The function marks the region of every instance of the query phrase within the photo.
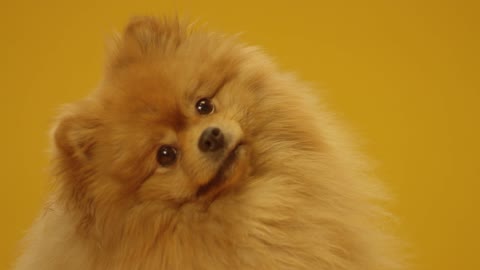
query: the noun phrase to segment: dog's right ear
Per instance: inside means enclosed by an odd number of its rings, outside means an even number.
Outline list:
[[[91,159],[96,143],[98,130],[102,126],[100,120],[96,114],[86,113],[67,107],[54,128],[53,133],[54,146],[57,154],[58,154],[63,158],[72,161],[81,162],[85,162]]]

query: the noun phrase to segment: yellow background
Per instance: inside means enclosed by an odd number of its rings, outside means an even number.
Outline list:
[[[120,30],[130,15],[179,13],[209,24],[210,28],[230,33],[243,32],[244,41],[264,47],[285,69],[294,71],[302,78],[328,91],[326,100],[365,142],[363,147],[378,163],[378,175],[389,185],[396,196],[395,212],[401,219],[400,233],[411,245],[413,269],[480,270],[479,232],[480,132],[479,122],[480,110],[480,56],[480,11],[475,1],[308,1],[167,1],[48,1],[2,1],[0,8],[0,139],[1,143],[0,164],[0,269],[7,269],[16,253],[16,244],[37,214],[48,186],[47,160],[48,128],[58,106],[86,95],[95,85],[101,74],[103,58],[103,41],[113,29]]]

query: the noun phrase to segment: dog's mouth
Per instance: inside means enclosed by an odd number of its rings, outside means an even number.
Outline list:
[[[242,143],[238,143],[229,153],[222,163],[221,167],[217,171],[214,177],[207,183],[199,187],[197,192],[197,196],[199,197],[221,187],[224,182],[229,179],[233,172],[234,167],[237,160],[240,149],[243,145]]]

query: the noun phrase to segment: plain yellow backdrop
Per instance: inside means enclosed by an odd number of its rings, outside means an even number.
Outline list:
[[[480,10],[475,1],[259,1],[130,1],[2,1],[0,13],[0,128],[0,182],[0,269],[8,269],[16,253],[16,245],[40,209],[48,186],[47,153],[49,125],[59,105],[81,98],[92,89],[101,75],[105,38],[114,30],[120,30],[131,15],[155,15],[179,13],[208,24],[209,28],[230,33],[242,32],[244,41],[264,47],[284,69],[294,71],[302,78],[327,91],[326,100],[338,114],[364,141],[363,147],[378,163],[377,173],[396,195],[395,213],[400,219],[400,233],[411,245],[413,269],[480,270],[479,234],[480,123],[480,56]]]

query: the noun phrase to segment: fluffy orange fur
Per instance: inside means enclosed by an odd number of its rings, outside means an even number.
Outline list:
[[[382,270],[399,268],[393,246],[395,242],[383,228],[384,221],[388,216],[381,206],[386,197],[382,187],[370,177],[365,159],[354,150],[347,135],[338,126],[335,119],[316,100],[310,89],[292,76],[282,72],[259,50],[243,45],[234,38],[193,28],[176,19],[159,19],[147,17],[132,20],[123,33],[112,42],[104,77],[97,90],[85,99],[65,107],[53,131],[53,174],[56,187],[44,210],[27,236],[25,251],[16,264],[16,270],[115,269],[121,270],[148,269],[317,269]],[[213,156],[199,150],[198,141],[203,131],[211,126],[219,127],[225,135],[225,149]],[[167,166],[158,165],[156,155],[161,145],[176,146],[178,156],[174,165]],[[215,108],[213,113],[203,116],[196,111],[195,104],[200,98],[210,98]],[[234,161],[225,169],[225,158],[233,151]],[[215,180],[219,173],[223,177],[221,181]]]

